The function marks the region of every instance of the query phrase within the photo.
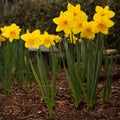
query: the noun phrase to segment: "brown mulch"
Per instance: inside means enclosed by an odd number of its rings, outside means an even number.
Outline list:
[[[99,95],[95,101],[95,105],[93,109],[87,109],[84,99],[81,100],[81,103],[78,109],[75,108],[74,101],[72,96],[71,91],[66,80],[64,71],[60,70],[57,74],[57,86],[56,101],[54,109],[53,120],[120,120],[120,66],[116,66],[118,67],[115,67],[113,79],[112,83],[112,87],[109,99],[107,103],[105,105],[103,109],[101,106],[101,99]],[[36,83],[37,82],[33,82],[32,86],[26,90],[22,88],[18,88],[16,84],[13,87],[13,92],[11,93],[5,93],[1,88],[0,91],[0,120],[49,120],[49,117],[48,112],[43,99],[42,98],[38,87]],[[101,81],[100,86],[102,83]]]

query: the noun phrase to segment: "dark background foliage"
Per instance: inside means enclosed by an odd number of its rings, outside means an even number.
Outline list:
[[[59,16],[60,11],[62,11],[66,10],[67,3],[69,2],[75,5],[79,3],[81,4],[81,9],[86,12],[89,16],[89,19],[92,20],[92,17],[95,12],[95,7],[96,5],[100,5],[104,7],[105,5],[109,5],[111,10],[113,10],[116,14],[114,18],[112,19],[115,23],[114,27],[112,27],[109,31],[109,35],[105,37],[106,41],[106,46],[109,48],[115,48],[120,51],[120,21],[120,7],[119,9],[120,4],[120,0],[54,0],[51,2],[48,0],[50,2],[40,2],[40,0],[18,0],[17,4],[9,6],[9,8],[5,11],[7,11],[6,14],[2,15],[0,19],[0,22],[1,26],[10,24],[14,22],[22,27],[26,28],[25,29],[25,30],[29,28],[29,29],[34,30],[35,28],[39,28],[42,32],[46,30],[47,31],[50,33],[55,33],[55,30],[56,26],[53,22],[52,19],[55,17]],[[45,0],[41,0],[43,1]]]

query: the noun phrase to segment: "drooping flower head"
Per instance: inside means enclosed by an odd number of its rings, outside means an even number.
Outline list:
[[[28,29],[27,32],[28,33],[26,33],[22,35],[21,36],[21,40],[22,38],[25,42],[25,47],[27,48],[32,47],[38,49],[39,49],[39,47],[41,43],[41,42],[40,38],[41,34],[39,29],[36,30],[34,30],[31,34]]]
[[[19,34],[20,36],[20,32],[21,30],[19,26],[18,26],[14,23],[13,23],[9,26],[3,26],[5,27],[1,28],[2,34],[1,35],[8,39],[9,39],[10,43],[11,42],[15,39],[19,39],[20,38]]]

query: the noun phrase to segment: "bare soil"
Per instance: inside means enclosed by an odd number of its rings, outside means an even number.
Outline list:
[[[110,96],[108,101],[103,108],[102,106],[101,108],[101,96],[98,96],[95,102],[94,108],[92,109],[88,109],[84,100],[85,99],[81,99],[81,103],[79,107],[79,108],[76,109],[74,104],[74,100],[72,96],[72,94],[67,82],[64,71],[60,69],[57,73],[57,84],[56,101],[54,109],[53,118],[53,120],[120,120],[120,65],[117,65],[114,69],[113,78]],[[14,84],[13,88],[13,92],[9,93],[5,93],[2,88],[1,90],[0,88],[0,120],[49,120],[49,117],[48,112],[43,99],[41,96],[39,89],[35,81],[34,81],[31,87],[30,87],[26,90],[22,88],[18,88],[17,84]],[[102,85],[103,81],[104,81],[104,77],[101,77],[101,81],[99,85]]]

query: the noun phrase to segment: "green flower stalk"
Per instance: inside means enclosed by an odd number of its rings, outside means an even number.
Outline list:
[[[36,71],[36,67],[34,66],[32,62],[30,62],[31,68],[36,81],[38,85],[42,96],[45,101],[46,106],[47,106],[50,117],[51,119],[52,117],[53,111],[53,107],[55,103],[56,87],[56,75],[58,60],[56,53],[55,53],[52,51],[51,51],[49,59],[49,63],[50,61],[52,66],[51,67],[52,78],[50,82],[48,76],[47,72],[48,72],[45,65],[43,56],[40,50],[38,50],[37,59],[37,65],[38,71]]]
[[[16,46],[16,53],[17,53],[15,61],[16,65],[16,69],[15,73],[17,77],[17,82],[19,87],[23,84],[24,84],[24,88],[27,89],[28,85],[30,85],[31,81],[31,76],[32,78],[31,71],[29,60],[30,59],[29,54],[29,50],[24,47],[24,41],[23,41],[20,39],[21,40],[17,41]]]
[[[112,56],[108,56],[110,57],[106,57],[105,60],[105,78],[106,80],[103,86],[102,93],[102,103],[104,107],[105,102],[109,99],[109,95],[111,90],[112,78],[112,74],[111,76],[112,70],[112,68],[114,63],[112,59]]]
[[[6,41],[7,43],[3,45],[2,54],[3,54],[2,58],[2,61],[5,61],[3,62],[2,63],[2,66],[4,66],[2,74],[2,81],[4,89],[6,92],[11,92],[12,90],[13,77],[14,69],[15,68],[14,63],[15,63],[13,59],[14,57],[13,56],[15,51],[14,50],[12,44],[8,41]]]
[[[80,96],[82,91],[80,83],[83,81],[82,78],[81,74],[80,73],[81,69],[80,71],[81,62],[80,55],[78,51],[79,51],[79,47],[77,46],[72,45],[71,43],[71,45],[67,42],[69,41],[65,41],[64,45],[65,49],[65,54],[66,58],[65,58],[67,62],[67,66],[65,66],[65,63],[64,66],[65,71],[67,78],[67,80],[72,91],[75,102],[76,109],[79,105],[80,103]],[[75,51],[77,51],[76,56],[75,58],[74,55],[74,46],[75,48],[76,46]],[[63,62],[64,63],[64,59]]]
[[[95,98],[96,98],[97,94],[97,87],[99,80],[100,76],[100,72],[102,63],[103,56],[104,46],[104,42],[102,34],[98,34],[98,39],[97,39],[94,41],[85,40],[82,44],[81,42],[81,48],[86,48],[83,50],[81,50],[82,56],[81,56],[83,60],[85,60],[85,62],[83,62],[83,65],[85,70],[86,86],[86,98],[87,106],[89,107],[93,107]]]

